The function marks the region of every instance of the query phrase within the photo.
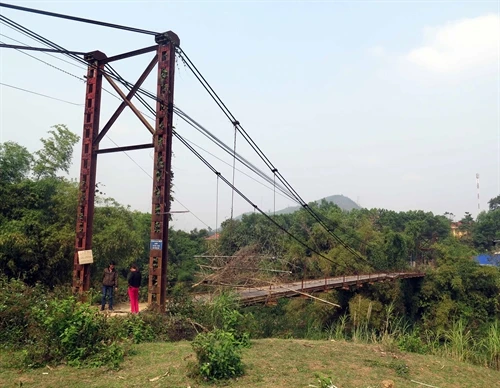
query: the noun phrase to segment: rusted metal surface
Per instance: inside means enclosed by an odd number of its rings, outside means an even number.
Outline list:
[[[115,61],[124,59],[139,55],[157,50],[157,45],[153,45],[155,46],[152,46],[136,50],[121,54],[113,56],[110,57],[105,60],[105,63],[109,63]]]
[[[82,149],[78,206],[77,215],[75,249],[73,279],[73,291],[81,294],[90,289],[90,264],[79,265],[78,252],[82,250],[89,250],[92,246],[92,242],[94,207],[97,158],[97,152],[98,144],[94,147],[94,139],[98,136],[102,86],[102,74],[103,64],[96,58],[87,55],[89,63],[87,74],[86,92],[84,116],[84,121],[82,141]],[[104,58],[101,52],[98,58]]]
[[[140,87],[141,86],[157,63],[157,55],[156,54],[137,81],[126,96],[126,100],[130,101]],[[118,118],[127,105],[126,101],[123,101],[105,125],[99,134],[96,138],[94,142],[99,143],[109,130],[114,123]]]
[[[392,281],[398,279],[417,278],[426,276],[420,272],[397,272],[387,273],[375,273],[363,275],[349,275],[311,280],[306,280],[289,283],[279,284],[269,286],[235,290],[239,294],[240,303],[244,305],[249,305],[268,302],[269,300],[273,300],[285,297],[292,297],[301,295],[304,292],[308,293],[323,292],[330,289],[339,288],[349,289],[351,287],[362,287],[363,284],[370,283]]]
[[[168,241],[168,225],[170,206],[171,159],[174,72],[175,68],[175,48],[179,43],[178,36],[171,32],[155,35],[156,45],[107,58],[105,54],[97,50],[83,55],[89,63],[87,78],[80,181],[73,277],[73,292],[82,293],[90,288],[90,264],[79,265],[78,251],[92,249],[92,233],[94,209],[97,154],[148,148],[155,148],[153,195],[153,206],[151,236],[152,240],[161,240],[163,244],[161,250],[151,249],[150,260],[149,294],[148,301],[161,310],[165,309],[166,293],[166,280]],[[154,132],[152,143],[135,145],[99,150],[99,144],[126,106],[130,107],[150,132]],[[154,50],[158,51],[136,83],[126,95],[122,92],[111,78],[104,73],[104,65],[109,62],[127,58],[149,52]],[[157,63],[158,63],[158,95],[156,128],[152,128],[130,101]],[[99,118],[103,75],[124,100],[99,133]]]
[[[154,134],[154,130],[153,128],[142,114],[133,104],[113,80],[109,75],[105,74],[104,75],[104,76],[108,82],[119,95],[143,124],[150,132],[152,134]]]
[[[171,170],[172,138],[173,105],[175,58],[175,48],[179,43],[178,37],[174,33],[169,32],[156,36],[156,40],[159,45],[157,53],[158,57],[158,74],[156,116],[155,132],[153,138],[153,143],[155,147],[152,202],[152,215],[151,238],[149,266],[148,303],[152,309],[165,310],[167,279],[168,247],[170,200]]]
[[[151,143],[147,143],[145,144],[134,145],[128,146],[124,146],[112,148],[102,149],[97,150],[96,153],[99,154],[109,153],[120,152],[135,150],[152,148],[155,146]]]

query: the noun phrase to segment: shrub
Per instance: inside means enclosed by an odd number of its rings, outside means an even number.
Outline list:
[[[30,312],[33,307],[46,303],[45,291],[42,286],[38,285],[34,287],[30,287],[20,280],[8,280],[4,277],[0,277],[0,343],[9,346],[16,348],[20,347],[28,342],[28,329],[30,321]]]
[[[429,346],[425,344],[422,340],[419,335],[418,330],[415,330],[409,333],[406,333],[397,338],[397,346],[401,351],[412,352],[412,353],[425,354],[429,352]]]
[[[145,320],[144,315],[128,315],[125,317],[112,317],[108,320],[109,324],[109,333],[108,335],[110,338],[129,339],[134,343],[150,342],[156,340],[156,336],[151,324]]]
[[[238,311],[239,306],[235,295],[233,294],[225,293],[215,298],[211,304],[204,306],[205,310],[202,314],[203,323],[207,326],[230,333],[231,333],[238,344],[244,347],[250,346],[250,336],[248,332],[249,327],[254,323],[253,318],[250,314],[244,315]]]
[[[116,342],[115,338],[109,336],[108,323],[106,317],[88,304],[78,302],[73,296],[63,299],[54,299],[47,302],[45,306],[36,306],[31,309],[32,314],[28,334],[29,342],[23,351],[22,364],[32,367],[38,367],[50,363],[66,362],[70,365],[77,366],[87,365],[92,366],[98,366],[106,364],[116,365],[123,360],[125,349],[122,343]]]
[[[205,380],[216,380],[227,379],[237,377],[243,374],[244,370],[241,360],[241,343],[237,341],[232,333],[217,329],[211,332],[199,334],[191,344],[197,356],[198,362],[198,372]]]

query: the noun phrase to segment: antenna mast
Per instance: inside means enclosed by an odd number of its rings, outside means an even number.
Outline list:
[[[480,191],[479,180],[480,176],[479,173],[476,173],[476,177],[477,191],[478,211],[478,215],[480,212]]]

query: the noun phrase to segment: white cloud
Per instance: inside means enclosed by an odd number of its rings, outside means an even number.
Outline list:
[[[414,49],[404,56],[406,60],[430,71],[440,73],[455,73],[471,69],[478,69],[497,64],[500,39],[500,19],[498,15],[491,14],[483,16],[451,22],[441,26],[424,28],[424,44],[420,47]]]

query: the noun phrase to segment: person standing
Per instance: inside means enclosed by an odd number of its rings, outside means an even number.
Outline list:
[[[105,307],[107,297],[108,299],[108,310],[113,312],[113,291],[117,290],[118,284],[118,275],[115,269],[115,264],[112,260],[108,267],[104,269],[103,275],[102,286],[102,291],[101,312]]]
[[[136,265],[132,263],[128,277],[128,294],[130,299],[131,311],[132,314],[136,314],[139,313],[139,290],[141,283],[141,274]]]

